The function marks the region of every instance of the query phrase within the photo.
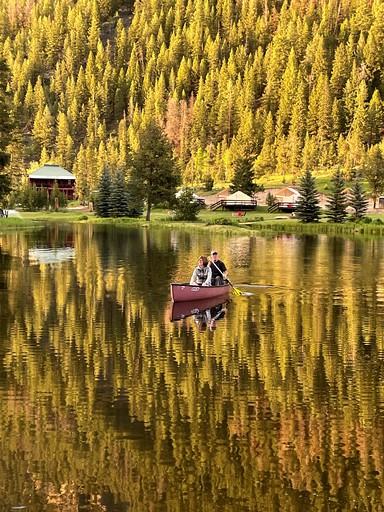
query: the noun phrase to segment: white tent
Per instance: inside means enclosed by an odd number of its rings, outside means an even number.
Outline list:
[[[282,202],[295,203],[299,199],[300,195],[299,191],[296,189],[289,187],[285,187],[285,188],[278,190],[275,195],[278,200]]]
[[[236,191],[236,192],[230,195],[228,195],[226,199],[230,201],[252,201],[252,197],[251,197],[244,193],[240,191]]]
[[[192,195],[192,201],[190,202],[198,202],[202,204],[206,203],[205,202],[204,198],[201,197],[194,193]],[[175,195],[177,199],[185,192],[185,189],[180,189]]]

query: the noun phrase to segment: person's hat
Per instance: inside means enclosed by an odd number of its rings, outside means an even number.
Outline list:
[[[211,253],[211,255],[218,254],[218,251],[216,250],[212,250]]]

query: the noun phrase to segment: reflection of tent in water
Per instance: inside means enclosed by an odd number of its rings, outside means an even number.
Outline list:
[[[46,264],[57,263],[68,260],[73,260],[75,257],[75,249],[72,247],[62,247],[58,248],[33,248],[29,249],[29,260],[41,264]]]

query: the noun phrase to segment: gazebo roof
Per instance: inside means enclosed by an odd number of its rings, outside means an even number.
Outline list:
[[[29,175],[29,179],[47,179],[76,180],[75,176],[70,172],[58,165],[52,164],[46,164],[33,172]]]

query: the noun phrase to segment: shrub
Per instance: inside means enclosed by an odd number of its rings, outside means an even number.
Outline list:
[[[227,225],[238,226],[239,224],[238,220],[234,220],[224,217],[219,217],[221,218],[212,219],[207,222],[207,225]]]
[[[270,207],[274,205],[277,199],[271,192],[268,192],[267,196],[266,197],[266,203],[268,207]]]
[[[182,192],[179,196],[176,203],[174,220],[181,221],[195,221],[197,218],[197,213],[200,208],[200,204],[194,200],[193,191],[194,190],[186,188]]]

